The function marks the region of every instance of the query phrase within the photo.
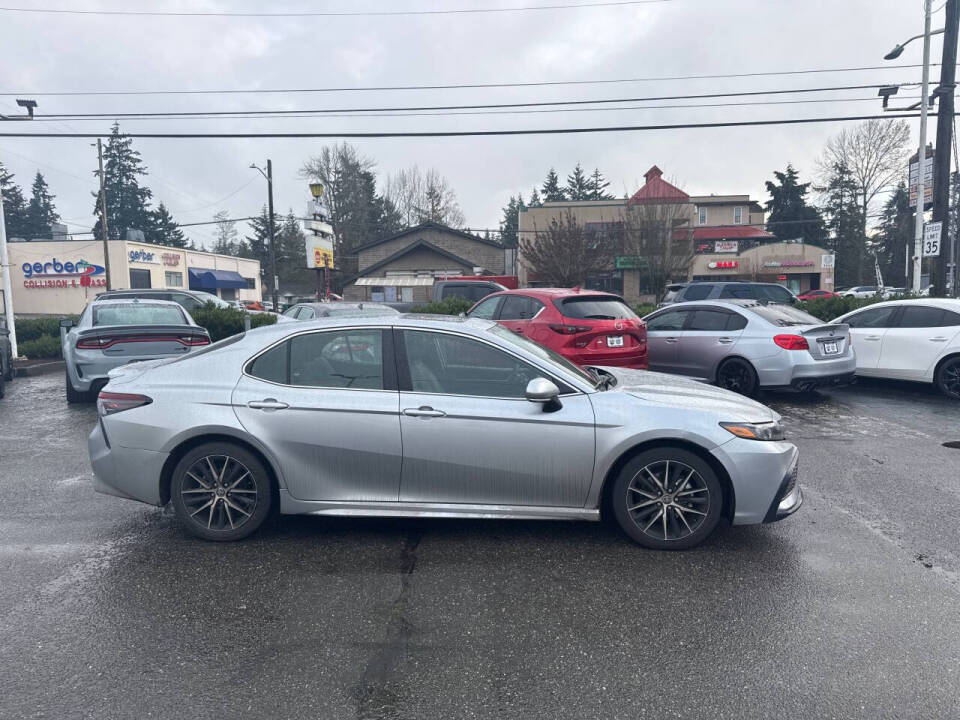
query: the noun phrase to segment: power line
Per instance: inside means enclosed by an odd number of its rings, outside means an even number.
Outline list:
[[[280,133],[273,132],[261,133],[124,133],[123,137],[139,139],[292,139],[357,138],[418,138],[569,134],[717,128],[722,127],[739,127],[860,121],[880,119],[885,120],[913,118],[919,117],[918,113],[891,114],[760,120],[648,125],[529,129],[405,132],[340,132],[318,133],[314,132]],[[0,132],[0,137],[37,138],[81,138],[92,139],[103,137],[103,133],[54,133]],[[928,117],[935,117],[936,113],[928,113]]]
[[[284,109],[272,110],[219,110],[197,111],[62,113],[44,114],[43,118],[66,119],[169,118],[185,118],[199,116],[250,116],[302,114],[317,115],[339,113],[404,112],[464,110],[570,106],[675,100],[688,100],[733,97],[751,97],[769,95],[801,94],[852,90],[877,89],[883,86],[876,84],[833,86],[810,88],[800,88],[658,96],[534,102],[412,106],[303,109],[293,110]],[[895,87],[909,87],[917,83],[898,83]],[[7,122],[22,121],[18,118],[3,118]]]
[[[586,112],[614,112],[640,110],[694,109],[732,107],[859,102],[877,102],[875,95],[870,97],[813,99],[770,101],[753,101],[722,103],[707,103],[664,105],[639,105],[616,107],[529,109],[433,112],[341,114],[337,113],[325,114],[325,118],[443,117],[460,116],[534,114]],[[212,116],[193,116],[178,118],[182,120],[210,120],[233,119],[268,120],[296,119],[315,118],[310,114],[288,114],[277,116],[224,115]],[[124,122],[150,121],[176,118],[133,117],[126,118]],[[91,121],[98,122],[107,118],[74,118],[74,121]],[[36,116],[33,122],[41,122],[49,120],[46,116]],[[905,96],[903,100],[921,99],[919,97]]]
[[[888,64],[877,66],[802,69],[798,70],[736,73],[581,80],[520,82],[502,83],[476,83],[376,86],[351,86],[316,88],[216,89],[188,90],[81,91],[54,91],[50,92],[36,91],[0,92],[0,96],[127,96],[150,95],[203,95],[226,94],[295,94],[345,92],[440,90],[592,85],[590,84],[622,84],[626,83],[748,78],[884,70],[921,68],[922,64],[911,64],[893,65]],[[939,63],[931,63],[931,67],[939,66]]]
[[[148,17],[204,17],[271,18],[338,17],[379,17],[480,14],[545,11],[550,10],[572,10],[584,8],[633,6],[670,2],[674,0],[610,0],[598,2],[493,8],[469,8],[438,10],[351,11],[294,11],[272,12],[156,11],[126,10],[91,10],[12,7],[0,7],[0,12],[10,12],[64,15]]]

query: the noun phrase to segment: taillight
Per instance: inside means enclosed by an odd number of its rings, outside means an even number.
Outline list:
[[[800,335],[784,334],[780,334],[773,337],[774,342],[780,347],[789,350],[808,350],[809,346],[806,338]]]
[[[113,343],[109,338],[97,337],[82,338],[78,341],[76,347],[79,349],[99,349],[108,347]]]
[[[98,411],[101,416],[106,416],[152,403],[152,398],[143,395],[122,393],[105,392],[101,391],[98,396],[97,403]]]
[[[550,329],[558,333],[568,335],[573,335],[590,331],[592,328],[588,326],[584,326],[565,324],[549,324]]]
[[[183,336],[179,338],[179,341],[184,344],[190,346],[202,346],[210,344],[209,336],[191,335],[189,336]]]

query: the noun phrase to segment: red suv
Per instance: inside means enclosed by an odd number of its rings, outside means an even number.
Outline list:
[[[601,365],[648,369],[646,325],[619,296],[608,293],[578,289],[528,288],[494,293],[476,303],[466,315],[470,317],[492,320],[553,350],[579,365]]]

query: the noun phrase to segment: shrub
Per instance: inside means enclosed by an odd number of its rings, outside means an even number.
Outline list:
[[[58,358],[62,357],[62,348],[60,338],[47,335],[41,336],[18,343],[18,350],[20,354],[30,359],[54,358]]]
[[[840,297],[830,297],[798,302],[795,307],[825,321],[829,321],[854,310],[882,301],[881,296],[875,296],[868,298]]]
[[[633,308],[637,315],[642,318],[651,313],[657,309],[657,305],[650,303],[641,303]]]
[[[474,302],[462,297],[454,296],[450,296],[441,301],[436,301],[413,307],[412,312],[419,313],[449,315],[458,315],[466,312],[473,306]]]
[[[43,318],[18,318],[16,321],[16,329],[18,344],[38,339],[42,337],[50,337],[55,338],[59,346],[60,331],[59,327],[60,317],[45,317]],[[69,318],[76,322],[79,317],[76,315],[63,316]]]
[[[246,313],[236,308],[227,308],[219,307],[211,302],[200,308],[194,309],[190,313],[196,323],[207,330],[213,343],[241,332],[244,330],[244,318]],[[251,314],[251,328],[274,324],[277,316],[267,313],[261,314]]]

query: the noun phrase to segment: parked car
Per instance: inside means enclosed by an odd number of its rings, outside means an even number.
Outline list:
[[[161,506],[171,501],[176,516],[191,533],[208,540],[236,540],[255,532],[279,501],[279,513],[295,514],[599,520],[603,504],[635,542],[650,548],[677,549],[695,546],[709,536],[722,516],[737,524],[771,522],[793,513],[803,501],[797,474],[798,448],[785,440],[778,414],[746,398],[679,378],[618,368],[581,369],[559,355],[493,322],[454,317],[405,315],[337,319],[322,325],[276,324],[234,336],[187,357],[129,365],[114,370],[98,401],[99,418],[88,441],[97,491]]]
[[[960,299],[925,299],[907,299],[877,303],[841,316],[833,322],[848,324],[857,359],[856,375],[933,383],[944,395],[960,400]]]
[[[646,329],[642,321],[620,296],[596,291],[574,289],[529,288],[497,292],[485,298],[467,312],[469,317],[496,321],[509,329],[549,348],[577,365],[600,365],[646,369],[648,365]]]
[[[688,283],[671,283],[666,285],[664,293],[657,307],[662,307],[671,303],[674,302],[676,296],[680,290],[687,286]]]
[[[109,371],[116,367],[140,361],[166,357],[186,355],[197,348],[211,344],[208,332],[197,325],[180,304],[171,301],[128,299],[103,299],[98,299],[87,306],[74,326],[72,319],[60,320],[63,355],[66,367],[66,396],[69,403],[94,401],[98,391],[107,381]]]
[[[283,322],[294,320],[310,320],[318,318],[323,318],[347,316],[378,315],[395,315],[400,313],[395,309],[383,304],[362,302],[358,303],[333,302],[329,303],[321,302],[315,303],[299,303],[290,307],[278,317],[278,321]]]
[[[760,388],[793,388],[804,392],[820,386],[849,382],[853,379],[856,363],[846,325],[838,322],[826,323],[792,306],[745,300],[719,300],[668,306],[645,317],[651,370],[687,376],[750,396]]]
[[[6,325],[6,318],[0,313],[0,398],[4,397],[5,393],[5,383],[11,381],[14,376],[12,348],[9,337],[9,331]]]
[[[476,302],[492,293],[508,289],[503,285],[493,280],[475,279],[470,279],[435,280],[431,289],[431,301],[438,302],[451,297],[460,297],[472,302]],[[401,312],[408,312],[421,303],[409,302],[386,302],[385,304]]]
[[[96,301],[111,299],[132,299],[168,301],[176,302],[189,312],[204,306],[208,303],[212,303],[218,307],[225,308],[236,307],[233,303],[222,299],[215,295],[203,291],[174,289],[126,289],[105,291],[96,296]]]
[[[260,301],[252,300],[241,301],[243,304],[245,309],[248,310],[261,312],[265,311],[265,307]]]
[[[806,301],[839,297],[838,293],[820,289],[812,289],[814,290],[809,290],[797,296],[797,300]]]
[[[789,289],[781,285],[773,283],[745,282],[698,282],[688,283],[677,289],[670,300],[663,299],[660,305],[694,301],[726,299],[763,300],[769,302],[791,304],[795,303],[797,298]]]
[[[838,292],[841,297],[866,298],[873,297],[881,292],[881,288],[874,286],[855,286],[850,288],[839,291]]]

